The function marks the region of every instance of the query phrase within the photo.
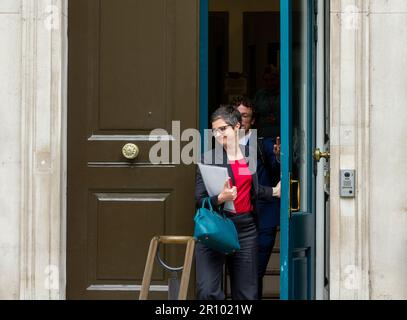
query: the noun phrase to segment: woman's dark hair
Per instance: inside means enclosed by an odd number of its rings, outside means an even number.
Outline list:
[[[233,127],[235,127],[238,123],[242,124],[242,118],[240,113],[234,106],[226,105],[227,106],[222,106],[216,110],[215,111],[212,115],[211,118],[211,123],[221,119]]]

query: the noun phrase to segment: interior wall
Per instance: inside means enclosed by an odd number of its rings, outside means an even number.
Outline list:
[[[241,73],[243,72],[243,12],[260,12],[265,11],[278,12],[280,9],[280,0],[258,0],[254,1],[240,0],[209,0],[209,11],[225,11],[229,12],[229,28],[230,32],[229,39],[229,71]]]

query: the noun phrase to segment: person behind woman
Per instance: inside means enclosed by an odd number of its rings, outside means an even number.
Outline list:
[[[257,91],[253,100],[253,101],[258,113],[257,125],[259,137],[274,137],[280,136],[280,72],[276,66],[270,65],[264,69],[263,78],[265,87]]]
[[[202,158],[202,163],[211,165],[227,167],[233,186],[229,186],[226,180],[222,193],[209,198],[214,208],[223,209],[224,202],[233,201],[235,209],[235,213],[224,211],[226,215],[232,220],[237,230],[241,249],[237,253],[227,256],[211,249],[200,243],[197,243],[195,253],[196,265],[197,299],[202,300],[222,300],[226,298],[222,288],[223,267],[226,262],[230,275],[232,300],[256,300],[258,296],[257,253],[256,199],[270,200],[274,197],[280,197],[280,183],[274,188],[259,185],[257,175],[255,171],[257,165],[256,158],[257,150],[252,147],[239,145],[239,130],[241,126],[241,116],[238,110],[231,106],[223,106],[215,111],[211,117],[212,131],[216,140],[222,147],[206,152]],[[203,181],[199,168],[197,169],[195,198],[197,207],[201,207],[204,199],[209,197]]]

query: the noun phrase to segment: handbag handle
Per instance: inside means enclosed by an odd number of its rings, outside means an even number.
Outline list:
[[[213,212],[213,208],[209,197],[207,197],[203,200],[202,204],[202,208],[205,208],[206,207],[205,204],[208,203],[209,210],[212,212]]]
[[[215,213],[215,212],[216,211],[214,211],[209,197],[208,197],[204,199],[202,203],[202,208],[205,208],[205,204],[207,201],[209,209],[212,213]],[[221,215],[225,220],[226,218],[226,216],[224,211],[221,207],[219,211],[221,212],[216,212],[216,213],[217,213]]]

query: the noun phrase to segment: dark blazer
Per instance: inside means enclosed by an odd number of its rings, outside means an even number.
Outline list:
[[[259,150],[257,171],[259,184],[274,187],[280,180],[280,163],[274,153],[274,146],[277,140],[273,138],[259,138],[257,145]],[[280,198],[274,198],[273,201],[258,201],[259,222],[262,228],[266,228],[275,227],[280,225]]]
[[[273,198],[273,192],[272,187],[263,186],[259,184],[256,170],[257,168],[257,159],[252,156],[256,155],[257,158],[257,150],[249,146],[245,146],[241,145],[240,147],[252,174],[252,179],[251,198],[254,209],[254,215],[257,222],[257,201],[260,200],[271,201]],[[235,181],[232,169],[227,157],[226,151],[222,148],[214,148],[216,149],[206,152],[201,159],[201,163],[204,164],[218,166],[227,168],[229,175],[235,185]],[[208,195],[198,166],[197,168],[196,177],[196,188],[195,193],[196,207],[198,208],[202,206],[202,201],[209,196]],[[219,206],[216,195],[210,198],[212,206],[219,209],[223,209],[223,205]]]

